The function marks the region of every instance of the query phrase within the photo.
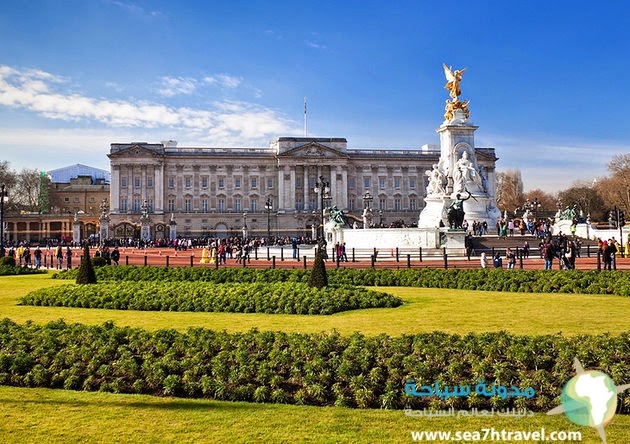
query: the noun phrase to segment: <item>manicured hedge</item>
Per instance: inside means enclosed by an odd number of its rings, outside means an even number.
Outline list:
[[[43,274],[47,272],[44,270],[32,268],[18,266],[4,265],[0,265],[0,276],[20,275],[35,274]]]
[[[314,288],[302,283],[287,282],[265,283],[246,283],[210,284],[198,281],[188,282],[174,282],[142,281],[138,282],[122,281],[90,285],[65,285],[39,289],[22,297],[20,303],[24,305],[33,305],[154,311],[181,311],[310,314],[325,315],[355,309],[383,307],[394,307],[402,305],[401,299],[388,294],[359,287],[327,287],[320,289]]]
[[[397,286],[466,289],[473,290],[524,292],[557,293],[610,294],[630,296],[630,273],[621,271],[586,271],[574,270],[566,271],[524,270],[452,269],[448,270],[431,268],[417,269],[361,269],[342,268],[327,270],[329,285]],[[171,268],[155,267],[104,267],[97,270],[98,281],[117,280],[199,281],[219,283],[232,282],[308,282],[310,270],[267,269],[263,270],[237,268],[233,269],[219,269],[175,267]],[[58,278],[75,279],[76,271],[57,273]]]
[[[546,411],[558,405],[562,386],[574,375],[573,360],[577,357],[586,369],[598,369],[609,374],[617,384],[630,382],[630,334],[615,337],[607,335],[567,337],[561,335],[517,336],[503,332],[461,335],[439,333],[368,337],[360,334],[344,337],[335,332],[314,334],[251,331],[244,333],[217,332],[204,329],[191,329],[184,333],[173,330],[146,331],[138,328],[118,327],[111,323],[95,326],[54,322],[43,326],[30,323],[20,325],[6,318],[0,322],[0,384],[27,387],[44,387],[80,390],[208,398],[223,400],[345,406],[364,408],[525,408],[537,411]],[[420,385],[474,385],[480,379],[506,386],[531,387],[536,391],[534,398],[493,396],[488,398],[475,395],[456,397],[443,401],[436,397],[413,397],[404,393],[404,383],[412,377]],[[630,407],[630,395],[621,401],[626,413]]]

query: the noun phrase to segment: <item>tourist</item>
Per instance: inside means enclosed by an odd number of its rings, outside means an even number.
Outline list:
[[[57,261],[57,269],[61,270],[62,269],[63,261],[63,250],[61,246],[62,245],[57,245],[56,249],[55,250],[55,254]]]
[[[516,255],[514,251],[510,248],[508,247],[506,251],[506,258],[508,262],[508,269],[513,269],[515,268],[516,260]]]
[[[120,258],[120,253],[117,246],[115,246],[110,255],[111,261],[112,261],[114,265],[118,265]]]
[[[66,270],[70,270],[72,267],[72,251],[68,245],[65,253],[66,263]]]
[[[495,268],[502,268],[502,266],[503,262],[499,252],[497,252],[494,257],[493,260],[494,269]]]
[[[38,269],[41,267],[41,263],[42,253],[41,249],[38,245],[34,252],[35,264],[35,268]]]
[[[488,261],[485,252],[482,252],[480,258],[480,264],[482,269],[486,269],[488,266]]]
[[[545,241],[541,249],[541,255],[544,260],[544,270],[552,270],[552,266],[554,255],[554,248],[550,241],[549,237]]]
[[[602,253],[604,265],[604,270],[612,270],[612,266],[613,260],[615,253],[615,249],[614,245],[611,240],[607,241],[602,241]]]
[[[528,241],[525,241],[522,247],[522,255],[524,258],[528,258],[529,256],[530,247],[528,243]]]

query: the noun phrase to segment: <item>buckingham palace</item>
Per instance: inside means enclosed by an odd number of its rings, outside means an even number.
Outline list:
[[[420,148],[406,150],[349,148],[346,138],[280,137],[265,148],[221,148],[179,147],[175,141],[156,143],[135,142],[111,144],[109,156],[111,169],[110,203],[108,222],[111,237],[138,237],[141,222],[147,227],[149,239],[168,238],[173,226],[177,227],[177,235],[187,237],[222,237],[241,234],[255,237],[276,236],[310,236],[321,221],[322,208],[334,207],[342,210],[351,225],[363,227],[361,215],[365,206],[370,206],[374,215],[372,226],[414,226],[423,207],[428,177],[426,173],[440,160],[439,145],[424,145]],[[494,148],[475,148],[478,162],[486,177],[493,180],[496,158]]]

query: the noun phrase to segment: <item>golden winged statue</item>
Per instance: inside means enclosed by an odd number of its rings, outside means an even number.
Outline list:
[[[461,94],[460,83],[462,80],[462,76],[467,68],[460,70],[456,70],[454,71],[443,63],[443,67],[445,75],[447,82],[444,88],[449,90],[449,94],[452,99],[457,100]]]

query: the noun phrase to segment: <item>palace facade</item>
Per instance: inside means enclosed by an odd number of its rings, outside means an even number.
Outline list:
[[[148,143],[112,143],[109,154],[111,179],[109,218],[109,237],[140,237],[141,218],[149,227],[151,239],[168,238],[175,226],[178,237],[221,237],[245,234],[258,237],[273,236],[313,236],[313,228],[321,223],[322,206],[335,206],[362,227],[361,215],[365,206],[370,204],[373,214],[373,224],[377,226],[414,226],[423,207],[428,179],[426,173],[440,158],[440,147],[428,145],[412,150],[349,149],[346,138],[281,137],[265,148],[212,148],[178,147],[176,142]],[[478,163],[488,181],[494,184],[495,148],[475,148]],[[327,196],[321,195],[321,181],[326,186]]]

